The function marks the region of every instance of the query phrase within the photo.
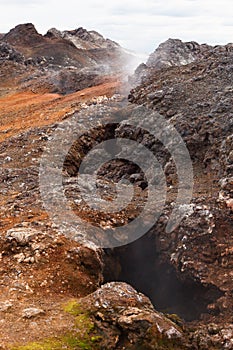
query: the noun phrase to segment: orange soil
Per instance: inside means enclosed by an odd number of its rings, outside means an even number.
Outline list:
[[[108,97],[110,97],[120,89],[120,81],[112,81],[106,83],[79,91],[69,95],[64,96],[62,95],[49,93],[39,94],[31,92],[19,92],[6,95],[0,99],[0,142],[1,142],[10,137],[14,136],[23,131],[25,131],[31,128],[49,125],[62,120],[67,113],[71,113],[77,109],[78,104],[86,102],[95,97],[106,95]]]

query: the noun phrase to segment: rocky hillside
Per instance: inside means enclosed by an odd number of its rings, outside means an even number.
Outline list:
[[[55,28],[49,29],[45,37],[53,38],[51,37],[62,38],[72,43],[79,49],[87,50],[104,49],[112,49],[112,50],[121,48],[120,47],[117,43],[109,39],[105,39],[102,35],[95,31],[88,31],[82,27],[75,30],[69,31],[60,31]]]
[[[126,57],[119,45],[94,32],[82,28],[72,31],[49,30],[45,36],[39,35],[32,24],[18,26],[0,38],[0,190],[0,349],[6,350],[111,349],[116,350],[233,349],[233,331],[232,322],[233,298],[232,268],[233,264],[232,143],[233,58],[232,45],[214,47],[169,39],[152,54],[146,64],[140,66],[131,80],[138,84],[129,94],[121,78]],[[167,196],[161,216],[144,236],[128,244],[127,231],[119,234],[117,228],[133,222],[142,211],[148,199],[148,184],[146,176],[137,164],[124,160],[125,150],[117,141],[103,150],[96,148],[97,144],[110,139],[128,139],[146,147],[157,159],[166,178]],[[156,119],[161,116],[178,130],[188,149],[192,161],[194,174],[194,188],[191,202],[177,209],[185,214],[181,223],[172,233],[166,229],[177,198],[179,184],[176,165],[168,149],[143,128],[147,119],[147,130],[152,130]],[[57,178],[56,160],[67,146],[69,135],[81,135],[72,142],[62,165],[62,190],[73,213],[92,225],[90,232],[74,223],[67,234],[64,224],[58,227],[56,218],[65,223],[69,217],[66,206],[55,205],[56,217],[52,218],[46,209],[43,201],[51,202],[55,191],[50,183],[41,183],[41,158],[48,151],[56,130],[65,130],[48,165],[49,171]],[[110,212],[93,210],[84,200],[80,191],[91,191],[94,201],[99,200],[98,193],[112,204],[116,195],[116,183],[123,178],[133,185],[134,195],[129,205],[122,210]],[[81,184],[76,181],[81,162],[93,147],[95,156],[89,172],[98,160],[117,155],[117,160],[105,162],[98,172],[97,184],[98,192],[88,179]],[[133,233],[157,215],[154,204],[161,200],[161,193],[155,192],[147,212],[140,221],[132,225]],[[99,227],[105,232],[107,241],[109,232],[113,232],[113,240],[116,248],[99,248]],[[155,172],[149,159],[145,159],[147,173]],[[122,201],[128,198],[127,187],[124,182]],[[158,187],[161,179],[156,176],[154,185]],[[162,128],[156,134],[161,139],[164,132]]]
[[[156,50],[150,57],[147,64],[143,66],[143,74],[136,76],[136,80],[142,79],[141,84],[132,90],[129,96],[129,102],[145,106],[149,109],[163,115],[170,124],[175,126],[188,148],[194,166],[194,196],[190,206],[191,212],[176,231],[170,235],[165,234],[164,224],[157,225],[153,233],[156,238],[161,261],[165,261],[174,266],[177,275],[181,281],[197,281],[208,288],[217,287],[220,293],[214,297],[215,301],[208,304],[208,322],[212,321],[219,326],[219,330],[213,338],[207,330],[205,341],[202,337],[197,348],[232,348],[233,335],[230,330],[228,334],[229,339],[222,343],[218,343],[220,333],[226,331],[221,329],[224,322],[230,322],[233,308],[232,289],[232,269],[233,195],[233,172],[232,153],[233,123],[232,114],[233,92],[232,86],[233,70],[233,55],[232,44],[214,47],[192,43],[183,43],[179,40],[173,40],[169,39]],[[172,185],[176,187],[175,166],[171,159],[163,157],[166,174]],[[201,332],[203,336],[204,327],[208,328],[205,317],[201,323],[205,325]],[[196,303],[200,302],[204,292],[198,296]],[[171,269],[165,266],[165,270],[172,276]],[[148,145],[148,135],[144,135],[145,141]],[[155,150],[156,154],[160,153],[158,145]],[[189,297],[196,298],[190,294]]]
[[[117,77],[123,74],[122,67],[127,65],[132,59],[120,46],[108,39],[104,39],[101,35],[96,32],[89,32],[82,28],[68,32],[60,32],[56,29],[52,29],[44,36],[38,33],[32,23],[19,25],[0,38],[0,61],[5,64],[1,64],[1,79],[0,88],[14,87],[21,90],[30,89],[34,91],[66,93],[74,92],[85,88],[100,84],[113,76]]]
[[[168,39],[168,40],[160,44],[158,48],[151,54],[148,60],[147,65],[151,68],[153,67],[158,69],[165,68],[173,66],[177,66],[186,65],[204,57],[211,50],[211,46],[204,44],[200,45],[195,42],[183,42],[178,39]]]
[[[216,59],[221,56],[228,55],[228,51],[229,52],[233,51],[233,44],[228,44],[224,46],[219,45],[213,46],[205,44],[199,44],[193,41],[191,42],[183,42],[178,39],[169,39],[159,45],[156,49],[149,57],[146,64],[142,64],[136,69],[135,74],[131,79],[133,83],[138,85],[143,78],[147,76],[147,70],[148,72],[148,76],[151,75],[151,71],[154,71],[176,66],[184,66],[194,62],[201,61],[212,60]]]
[[[108,55],[112,55],[113,60],[115,55],[115,61],[120,55],[120,46],[108,39],[104,39],[98,32],[89,32],[82,28],[72,31],[59,32],[58,30],[54,29],[49,30],[45,36],[42,35],[37,32],[33,24],[29,23],[17,26],[8,33],[2,37],[1,41],[9,44],[22,53],[26,59],[31,59],[36,61],[40,58],[43,60],[44,64],[67,66],[75,66],[79,68],[83,68],[92,64],[103,64],[102,57],[98,57],[98,54],[104,50],[106,55],[106,63],[111,64],[110,60],[107,60]]]

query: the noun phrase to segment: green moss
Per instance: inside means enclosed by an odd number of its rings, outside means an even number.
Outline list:
[[[102,337],[100,336],[92,336],[91,338],[91,342],[96,343],[94,342],[98,342],[102,340]]]
[[[84,315],[80,315],[75,318],[75,325],[78,329],[79,331],[84,333],[85,334],[89,334],[93,329],[94,331],[94,324],[91,319],[87,315],[83,314]]]
[[[61,349],[63,345],[61,341],[59,340],[48,339],[43,342],[39,343],[33,342],[26,345],[21,346],[17,346],[10,348],[13,350],[57,350]],[[73,348],[68,348],[71,349],[75,349]]]
[[[70,301],[63,305],[63,309],[65,312],[70,314],[74,316],[77,316],[83,313],[84,313],[82,309],[80,304],[75,300],[70,300]]]
[[[70,349],[74,349],[78,348],[80,343],[81,343],[80,338],[79,340],[76,336],[69,334],[70,335],[66,335],[62,338],[62,342],[68,346],[69,346]]]
[[[67,335],[63,337],[63,343],[67,346],[69,346],[69,349],[78,349],[87,350],[91,349],[90,344],[90,343],[89,339],[81,339],[76,336],[72,335]]]
[[[94,324],[91,319],[87,311],[83,310],[78,302],[74,300],[71,300],[63,306],[63,310],[68,313],[75,317],[75,325],[77,329],[84,337],[88,335],[90,332],[94,330]]]
[[[63,349],[70,350],[95,350],[99,349],[98,343],[102,338],[96,333],[95,326],[92,320],[87,312],[81,308],[81,306],[76,300],[71,300],[63,306],[63,310],[68,313],[74,317],[74,331],[65,334],[55,339],[47,339],[43,341],[30,343],[26,345],[20,346],[15,346],[10,349],[12,350],[59,350]]]
[[[80,349],[87,350],[91,350],[92,349],[90,344],[83,341],[82,341],[78,343],[80,344],[79,345]]]
[[[91,336],[89,339],[81,339],[78,334],[73,333],[71,334],[67,334],[61,337],[57,340],[52,339],[48,339],[40,342],[36,342],[30,343],[26,345],[21,346],[17,346],[11,347],[11,350],[59,350],[63,349],[72,350],[91,350],[98,349],[98,347],[93,347],[93,341]]]

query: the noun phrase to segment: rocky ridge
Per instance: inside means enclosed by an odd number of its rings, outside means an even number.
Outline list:
[[[46,34],[46,37],[52,38],[54,37],[58,38],[62,38],[73,43],[78,49],[88,50],[101,49],[118,49],[120,48],[119,44],[116,43],[109,39],[105,39],[102,35],[95,31],[88,31],[82,27],[75,30],[67,31],[60,31],[55,28],[51,28]]]
[[[145,80],[148,72],[148,77],[154,74],[158,70],[165,69],[169,69],[169,67],[181,67],[189,64],[194,63],[201,61],[214,60],[221,56],[223,57],[227,55],[233,50],[233,45],[230,43],[226,45],[219,45],[213,46],[205,44],[199,44],[193,41],[189,42],[183,42],[178,39],[171,39],[171,38],[163,43],[161,43],[149,57],[146,64],[142,64],[136,69],[135,74],[131,79],[131,82],[134,84],[139,85],[141,81],[145,78]],[[150,73],[154,70],[153,74]]]
[[[114,75],[118,77],[122,75],[123,62],[132,61],[132,57],[123,50],[120,46],[108,39],[104,39],[101,35],[96,32],[89,32],[82,28],[68,32],[60,32],[55,29],[50,30],[45,36],[38,33],[33,24],[29,23],[17,26],[1,37],[0,41],[1,73],[2,78],[1,85],[5,85],[5,77],[14,79],[14,86],[21,90],[27,90],[49,92],[68,93],[78,91],[91,86],[97,85],[109,79]]]
[[[216,298],[216,301],[208,305],[209,312],[213,315],[214,322],[232,322],[232,257],[231,253],[232,247],[232,163],[231,158],[232,142],[232,65],[233,59],[232,44],[214,47],[192,43],[183,43],[179,40],[173,40],[169,39],[156,50],[150,57],[146,66],[142,67],[144,76],[136,76],[136,80],[142,78],[141,84],[132,90],[129,96],[130,102],[142,105],[164,116],[179,132],[186,144],[193,162],[194,172],[194,194],[189,213],[180,226],[172,235],[164,235],[164,228],[159,223],[154,232],[161,256],[161,260],[170,261],[174,266],[181,280],[188,279],[198,280],[204,285],[210,285],[218,287],[223,294]],[[175,166],[171,159],[164,162],[165,170],[172,186],[176,186],[177,177],[173,177]],[[223,345],[215,345],[224,348],[232,348],[232,335]],[[208,335],[205,346],[204,338],[202,346],[210,349],[213,344]],[[141,140],[150,144],[147,134]],[[160,154],[157,144],[156,154]]]

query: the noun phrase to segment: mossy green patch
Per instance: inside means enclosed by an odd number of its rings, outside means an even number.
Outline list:
[[[58,350],[63,348],[61,347],[65,344],[60,340],[48,339],[42,342],[33,342],[26,345],[19,346],[15,346],[10,349],[13,350]],[[70,347],[66,349],[75,349]]]
[[[47,339],[43,341],[39,342],[33,342],[26,345],[15,346],[11,347],[11,350],[59,350],[63,349],[70,350],[90,350],[99,349],[98,344],[96,344],[97,340],[93,341],[93,338],[97,339],[99,338],[91,336],[88,338],[84,338],[80,337],[80,334],[76,333],[70,333],[62,336],[58,339],[54,340],[55,339]]]
[[[84,314],[78,315],[80,316],[75,317],[75,325],[79,331],[83,333],[85,335],[89,334],[90,332],[94,330],[94,324],[90,318],[86,315]]]
[[[93,336],[92,335],[91,340],[93,343],[101,341],[102,337],[100,336]]]
[[[70,300],[70,301],[63,305],[63,309],[65,312],[70,314],[74,316],[77,316],[81,314],[85,313],[82,309],[80,304],[76,301],[78,300]]]
[[[95,329],[95,325],[87,312],[81,308],[81,306],[76,300],[71,300],[63,306],[63,310],[73,316],[74,316],[74,330],[63,335],[55,339],[47,339],[40,342],[34,342],[26,345],[14,346],[10,350],[59,350],[63,349],[70,350],[95,350],[99,349],[99,343],[102,338],[97,333]]]
[[[75,325],[77,329],[82,335],[84,337],[89,336],[90,332],[94,330],[94,324],[91,319],[89,313],[85,310],[83,310],[81,306],[77,301],[73,300],[71,300],[63,306],[63,310],[68,313],[75,317]]]

